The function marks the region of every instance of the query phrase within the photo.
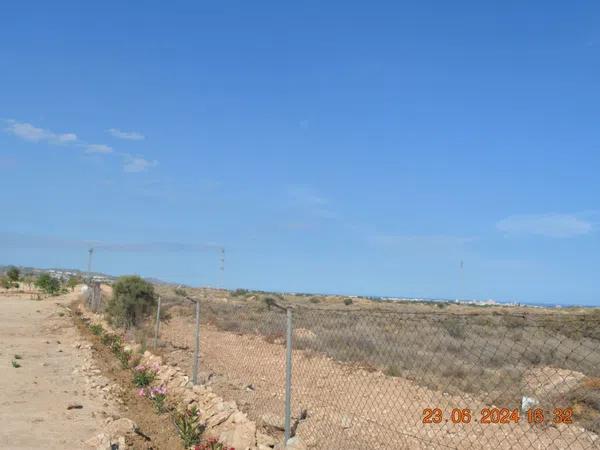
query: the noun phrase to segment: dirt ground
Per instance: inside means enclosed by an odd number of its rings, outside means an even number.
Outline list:
[[[182,449],[181,443],[169,418],[155,413],[149,401],[138,397],[131,381],[131,372],[122,368],[112,353],[72,314],[69,308],[76,298],[76,294],[32,300],[31,295],[0,292],[0,449],[86,449],[85,441],[103,432],[109,423],[122,417],[133,420],[141,434],[127,435],[126,440],[129,449]],[[79,405],[80,408],[69,409],[69,405]],[[21,367],[13,367],[13,361]]]
[[[28,294],[0,295],[0,422],[0,449],[24,449],[43,448],[48,449],[83,448],[83,443],[102,428],[107,417],[118,414],[119,404],[107,399],[106,391],[91,389],[90,378],[81,371],[89,363],[90,353],[75,347],[82,341],[65,307],[74,299],[71,295],[50,298],[40,301],[32,300]],[[81,409],[67,409],[71,405],[81,405]],[[21,367],[13,367],[13,361]]]
[[[312,448],[327,450],[342,448],[351,449],[374,448],[454,448],[551,449],[560,448],[579,449],[600,448],[598,436],[575,425],[529,425],[523,417],[519,424],[485,425],[477,422],[461,425],[446,422],[436,425],[423,425],[422,419],[423,408],[440,408],[449,413],[452,408],[470,408],[475,418],[479,418],[479,411],[487,405],[475,398],[465,396],[459,397],[420,386],[412,381],[342,364],[318,354],[295,350],[293,373],[293,415],[297,416],[304,408],[309,416],[298,424],[297,434]],[[278,343],[271,343],[260,337],[221,331],[206,325],[201,334],[201,371],[210,376],[210,383],[215,391],[226,399],[234,399],[249,416],[260,423],[261,417],[270,416],[280,419],[283,415],[284,383],[284,346]],[[161,330],[165,357],[191,372],[193,340],[193,320],[187,317],[173,317]]]

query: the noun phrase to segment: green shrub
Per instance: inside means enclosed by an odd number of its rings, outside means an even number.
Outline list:
[[[179,411],[175,413],[174,422],[180,437],[182,439],[184,448],[188,448],[199,443],[205,428],[200,422],[199,412],[196,406],[193,407],[182,412]]]
[[[351,305],[353,302],[354,301],[350,298],[345,298],[343,301],[343,303],[347,306]]]
[[[12,283],[8,278],[3,276],[4,277],[0,277],[0,286],[4,288],[5,289],[9,289],[12,287]]]
[[[153,285],[138,276],[125,276],[119,278],[113,286],[113,295],[107,306],[106,313],[111,323],[117,326],[127,327],[139,325],[147,316],[151,314],[156,304],[156,296]]]
[[[6,271],[6,275],[11,282],[18,282],[20,278],[20,273],[19,269],[14,266],[10,266]]]
[[[35,284],[38,288],[47,293],[54,295],[59,293],[61,287],[58,279],[51,277],[49,274],[45,273],[39,276],[35,282]]]
[[[103,328],[101,324],[91,324],[89,327],[93,335],[100,336],[103,332]]]
[[[133,383],[138,387],[142,388],[148,386],[153,382],[156,377],[157,372],[155,368],[144,365],[139,365],[134,368]]]

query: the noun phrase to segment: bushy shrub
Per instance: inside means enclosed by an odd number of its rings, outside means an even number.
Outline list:
[[[12,282],[8,279],[10,278],[6,277],[2,276],[4,277],[0,277],[0,286],[4,288],[5,289],[10,289],[12,286]]]
[[[106,313],[111,323],[117,326],[128,327],[137,325],[141,323],[143,319],[150,315],[156,304],[156,296],[153,285],[138,276],[125,276],[119,278],[113,286],[113,295],[107,306]]]
[[[99,336],[104,332],[103,328],[101,324],[90,324],[89,326],[90,330],[94,335]]]
[[[46,273],[40,275],[37,279],[35,283],[38,288],[47,293],[53,295],[58,294],[61,288],[59,280],[53,277]]]
[[[11,266],[7,269],[6,274],[8,278],[11,282],[18,282],[20,278],[20,273],[19,269],[14,266]]]
[[[350,298],[345,298],[343,302],[346,306],[348,306],[352,304],[353,302],[354,301]]]

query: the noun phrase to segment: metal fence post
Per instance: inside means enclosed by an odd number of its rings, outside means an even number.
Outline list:
[[[161,298],[159,295],[158,300],[157,310],[156,321],[155,329],[154,344],[154,348],[156,349],[158,342],[159,335],[160,321]]]
[[[192,378],[193,384],[197,384],[198,371],[200,350],[200,303],[197,299],[196,304],[196,318],[195,341],[194,361],[193,368],[193,374]]]
[[[284,445],[287,445],[287,441],[290,439],[291,429],[291,393],[292,371],[292,310],[289,306],[286,311],[287,317],[286,356],[285,393],[285,402]]]

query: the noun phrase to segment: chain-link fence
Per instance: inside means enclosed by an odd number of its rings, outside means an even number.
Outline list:
[[[261,432],[281,441],[285,429],[315,449],[407,448],[539,448],[600,449],[600,316],[596,314],[515,314],[483,309],[463,314],[398,312],[381,308],[297,306],[288,310],[277,303],[213,298],[199,300],[200,355],[198,381],[207,384],[226,400],[233,400],[259,425]],[[195,304],[164,300],[158,347],[168,360],[194,372],[195,328]],[[286,369],[291,369],[291,417],[286,428]],[[291,366],[286,363],[286,348],[290,350]]]

